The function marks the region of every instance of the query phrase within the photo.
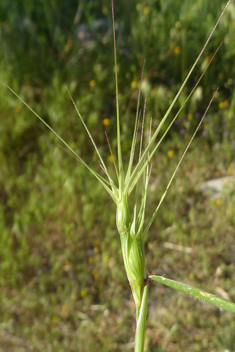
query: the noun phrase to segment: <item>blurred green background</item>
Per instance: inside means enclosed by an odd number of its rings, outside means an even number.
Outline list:
[[[133,302],[123,266],[118,234],[115,225],[115,208],[108,196],[92,176],[75,160],[58,146],[58,140],[1,82],[0,87],[0,342],[0,352],[58,352],[129,351],[133,349],[135,323]],[[233,189],[222,192],[217,198],[201,192],[198,186],[204,181],[215,178],[235,175],[235,131],[234,122],[235,100],[235,38],[235,5],[233,0],[174,109],[175,113],[200,76],[219,44],[223,44],[189,103],[185,107],[153,160],[153,166],[146,217],[151,216],[175,166],[217,87],[219,91],[187,155],[150,231],[146,242],[147,258],[147,273],[162,275],[190,284],[235,302],[235,194]],[[96,170],[100,171],[99,162],[77,116],[66,89],[68,87],[105,160],[113,168],[104,132],[106,131],[114,151],[116,147],[115,91],[111,7],[110,0],[89,1],[2,0],[0,4],[0,77],[4,80]],[[201,49],[226,3],[220,0],[165,0],[127,1],[115,1],[115,7],[123,149],[126,157],[129,152],[137,102],[138,87],[143,63],[146,58],[142,90],[141,108],[147,93],[146,118],[153,117],[153,128],[157,126]],[[233,314],[191,298],[158,284],[151,284],[145,351],[235,351],[235,322]]]

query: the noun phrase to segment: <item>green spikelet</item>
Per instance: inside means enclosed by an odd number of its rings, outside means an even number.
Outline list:
[[[132,226],[131,226],[129,210],[128,202],[127,197],[123,197],[123,198],[117,205],[117,219],[116,217],[117,226],[120,236],[124,263],[127,275],[132,291],[136,306],[140,307],[141,301],[141,291],[143,284],[144,280],[145,262],[144,243],[143,239],[139,234],[137,237],[135,232],[131,231]]]
[[[120,201],[117,202],[116,220],[117,228],[120,234],[127,231],[129,232],[130,224],[130,215],[128,202],[128,198],[127,196],[123,196]]]
[[[133,238],[128,232],[124,232],[120,234],[122,250],[124,262],[125,267],[127,275],[132,291],[135,303],[138,308],[141,304],[141,292],[144,280],[145,264],[145,260],[144,245],[142,240],[137,238]]]
[[[140,307],[141,303],[141,293],[144,281],[145,267],[144,237],[141,232],[142,228],[142,220],[138,223],[136,220],[136,213],[131,220],[128,201],[128,196],[124,194],[121,198],[121,200],[117,202],[117,206],[116,219],[117,226],[120,236],[124,263],[127,275],[131,288],[136,307]],[[142,206],[140,213],[141,217],[145,213]],[[144,192],[144,199],[146,194]]]

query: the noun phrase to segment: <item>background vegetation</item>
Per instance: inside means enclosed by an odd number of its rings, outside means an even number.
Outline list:
[[[134,307],[123,266],[119,240],[115,226],[114,206],[92,176],[58,146],[58,140],[0,83],[0,320],[0,352],[11,352],[128,351],[132,349],[135,324],[133,311]],[[222,46],[200,85],[180,116],[154,159],[147,215],[151,215],[181,154],[215,90],[219,86],[219,92],[190,151],[187,156],[150,232],[146,243],[148,272],[185,282],[235,302],[235,196],[233,188],[215,197],[201,192],[198,186],[205,180],[235,174],[235,133],[234,122],[235,100],[234,79],[235,75],[234,56],[235,3],[232,2],[180,100],[179,107],[222,40]],[[91,165],[99,170],[99,163],[77,117],[66,90],[68,86],[102,153],[112,168],[112,164],[104,132],[107,131],[111,144],[115,148],[115,107],[111,13],[109,0],[79,1],[72,0],[60,1],[3,0],[0,5],[0,76],[68,142]],[[137,99],[138,84],[144,59],[146,59],[142,92],[147,95],[147,118],[153,117],[153,126],[157,125],[203,45],[227,1],[164,0],[128,1],[121,0],[115,3],[123,146],[125,154],[129,151]],[[146,340],[148,351],[235,351],[234,315],[207,304],[192,299],[159,284],[152,284]]]

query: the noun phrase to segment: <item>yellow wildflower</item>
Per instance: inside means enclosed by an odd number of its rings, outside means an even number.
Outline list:
[[[92,272],[94,278],[96,281],[99,277],[99,274],[98,274],[96,269],[93,269]]]
[[[87,293],[87,291],[86,290],[82,290],[80,293],[81,297],[85,297]]]
[[[225,105],[224,102],[220,102],[219,104],[219,108],[222,109],[226,106]]]
[[[179,54],[181,52],[181,48],[178,46],[177,45],[174,49],[174,53],[177,54]]]
[[[110,123],[110,119],[106,118],[104,119],[103,120],[103,124],[104,126],[108,126]]]
[[[107,14],[109,10],[108,9],[106,6],[102,8],[102,12],[105,14]]]
[[[111,162],[115,161],[114,160],[114,159],[113,155],[109,155],[108,157],[108,161]]]
[[[150,10],[148,6],[146,6],[143,8],[143,12],[146,16],[148,14]]]
[[[88,261],[90,264],[94,262],[94,258],[92,257],[91,256],[88,260]]]
[[[97,280],[98,280],[99,276],[98,272],[97,274],[94,275],[94,279]]]
[[[94,247],[94,252],[97,253],[99,252],[99,248],[97,247],[98,246]]]
[[[136,81],[132,81],[131,86],[133,88],[137,88],[138,84]]]
[[[227,99],[225,99],[224,102],[224,106],[227,106],[229,104],[229,100]]]
[[[61,308],[62,312],[65,312],[67,309],[67,305],[65,304],[63,304]]]
[[[189,113],[187,116],[188,121],[189,120],[192,120],[193,119],[193,115]]]
[[[174,151],[173,150],[169,150],[167,154],[169,158],[172,158],[174,155]]]
[[[96,84],[95,80],[91,80],[89,84],[90,84],[91,87],[94,87]]]

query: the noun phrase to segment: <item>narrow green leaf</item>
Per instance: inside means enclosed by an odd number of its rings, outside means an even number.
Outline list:
[[[148,277],[151,280],[156,281],[170,287],[183,292],[198,299],[201,299],[205,301],[213,304],[221,308],[228,310],[232,312],[235,312],[235,304],[222,299],[215,296],[200,289],[172,280],[159,276],[152,275]]]

